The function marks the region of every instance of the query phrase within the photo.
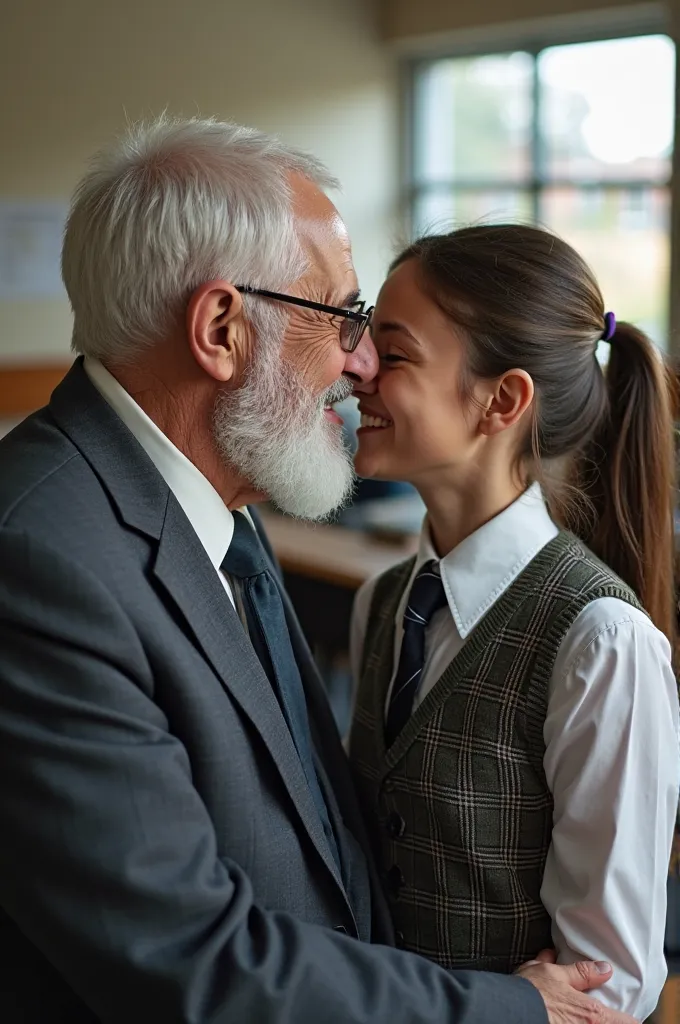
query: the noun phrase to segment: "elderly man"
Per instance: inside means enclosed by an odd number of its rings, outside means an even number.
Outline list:
[[[342,751],[314,666],[249,504],[270,497],[287,513],[319,519],[344,500],[353,479],[332,405],[377,371],[344,226],[322,189],[335,184],[320,164],[255,131],[210,121],[160,122],[130,133],[96,161],[75,195],[64,243],[62,271],[74,313],[73,347],[80,355],[47,407],[25,421],[0,444],[0,870],[0,1002],[4,1024],[357,1024],[368,1021],[532,1024],[625,1020],[597,1006],[584,992],[609,976],[607,965],[529,965],[521,978],[448,971],[395,947]]]

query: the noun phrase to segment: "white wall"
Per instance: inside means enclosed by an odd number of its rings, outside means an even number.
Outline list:
[[[419,0],[381,0],[379,13],[381,30],[385,39],[413,50],[423,40],[429,40],[435,45],[446,45],[447,36],[460,46],[469,41],[474,45],[493,35],[501,25],[511,36],[513,25],[522,21],[525,41],[534,23],[540,31],[541,23],[551,19],[557,33],[561,22],[566,25],[634,25],[638,22],[649,24],[650,19],[676,17],[680,0],[548,0],[485,0],[484,4],[475,0]]]
[[[355,260],[366,298],[373,298],[398,231],[398,97],[394,62],[378,37],[377,3],[372,0],[197,0],[177,5],[158,0],[22,0],[5,4],[0,20],[0,139],[0,199],[67,198],[84,167],[89,154],[131,119],[154,114],[167,107],[172,113],[218,115],[281,134],[290,143],[316,152],[342,180],[345,192],[337,200],[354,240]],[[67,356],[71,317],[65,300],[0,301],[0,363]]]

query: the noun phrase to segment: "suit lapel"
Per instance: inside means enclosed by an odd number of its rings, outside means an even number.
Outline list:
[[[171,492],[154,570],[156,576],[182,613],[193,634],[223,685],[258,731],[277,767],[291,799],[324,862],[341,886],[341,880],[331,853],[296,749],[275,695],[238,617],[201,545],[174,496]]]
[[[327,774],[333,794],[336,799],[340,818],[358,844],[364,856],[371,890],[371,940],[394,945],[394,926],[383,892],[366,824],[359,802],[347,755],[341,741],[323,683],[287,593],[281,590],[294,649],[300,668],[309,711],[310,721],[315,748]]]
[[[339,837],[343,836],[343,828],[347,828],[358,844],[365,858],[371,892],[371,936],[390,945],[394,945],[394,930],[389,909],[384,898],[364,818],[359,804],[346,753],[343,747],[323,683],[289,597],[280,580],[280,570],[272,555],[270,547],[258,516],[250,509],[270,560],[273,575],[278,582],[292,644],[304,687],[315,753],[327,776],[330,789],[329,809],[333,817],[333,824]],[[346,851],[347,856],[352,856],[351,851]]]

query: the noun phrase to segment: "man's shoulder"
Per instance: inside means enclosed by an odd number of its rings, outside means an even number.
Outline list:
[[[102,488],[91,468],[72,441],[59,427],[46,407],[31,415],[0,440],[0,529],[10,529],[40,536],[77,530],[83,519],[77,514],[83,507],[90,508],[89,519],[96,513],[97,493],[102,494]]]

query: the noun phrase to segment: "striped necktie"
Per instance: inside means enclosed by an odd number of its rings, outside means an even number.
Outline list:
[[[446,597],[437,561],[431,560],[423,565],[413,581],[403,619],[403,636],[397,672],[395,676],[389,700],[385,729],[387,745],[391,746],[410,717],[424,666],[426,629],[435,612],[446,605]]]

